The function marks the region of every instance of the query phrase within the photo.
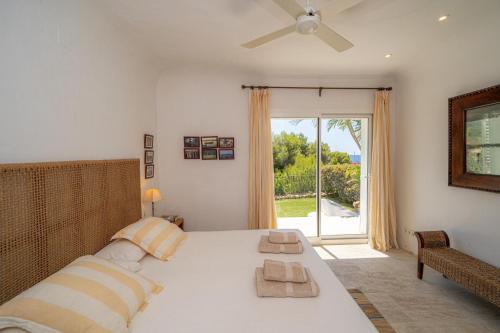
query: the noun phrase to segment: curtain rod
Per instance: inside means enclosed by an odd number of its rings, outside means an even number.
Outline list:
[[[322,95],[322,91],[325,90],[364,90],[391,91],[393,87],[320,87],[298,86],[263,86],[245,85],[241,85],[241,89],[301,89],[318,90],[319,96],[320,98]]]

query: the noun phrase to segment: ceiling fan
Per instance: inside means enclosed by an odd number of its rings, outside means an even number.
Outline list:
[[[287,27],[265,35],[246,43],[241,46],[251,49],[272,41],[291,33],[296,32],[303,34],[310,34],[314,35],[339,52],[342,52],[354,46],[352,43],[323,23],[321,19],[327,19],[334,16],[343,11],[365,0],[333,0],[325,9],[321,11],[312,6],[308,0],[305,9],[294,0],[272,0],[279,6],[295,19],[296,23]]]

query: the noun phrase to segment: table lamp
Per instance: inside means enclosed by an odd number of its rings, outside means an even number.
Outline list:
[[[152,216],[154,216],[154,203],[159,201],[162,200],[162,196],[160,191],[158,190],[160,189],[152,188],[147,190],[146,191],[144,195],[144,201],[153,203],[152,204]]]

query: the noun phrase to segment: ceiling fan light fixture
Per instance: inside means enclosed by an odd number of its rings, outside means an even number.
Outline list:
[[[302,15],[297,18],[296,31],[302,34],[311,34],[317,31],[319,27],[320,23],[320,18],[318,14],[305,14],[307,15]]]
[[[438,20],[440,22],[446,21],[449,17],[449,15],[443,15],[439,17]]]
[[[275,40],[282,37],[296,32],[302,34],[312,34],[320,40],[338,52],[346,51],[354,46],[351,42],[342,36],[325,24],[321,22],[322,16],[321,11],[310,4],[310,0],[308,0],[305,8],[295,0],[271,0],[277,5],[290,15],[290,16],[297,21],[293,24],[273,32],[269,33],[243,44],[242,47],[252,49]],[[334,10],[338,13],[346,10],[365,0],[336,0]],[[325,11],[331,15],[332,9]],[[301,4],[305,1],[301,0]]]

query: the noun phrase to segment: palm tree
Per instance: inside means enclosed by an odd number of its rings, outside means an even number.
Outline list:
[[[360,142],[361,138],[361,120],[341,119],[330,119],[327,123],[327,130],[329,131],[333,128],[337,128],[343,131],[347,128],[353,139],[360,150],[361,150],[361,146]]]
[[[346,129],[348,129],[351,136],[358,147],[361,151],[361,146],[360,142],[361,138],[361,120],[357,119],[358,120],[346,119],[330,119],[327,123],[327,131],[330,131],[333,127],[343,131]],[[294,125],[296,125],[302,122],[302,118],[289,121]],[[317,120],[313,119],[312,121],[315,127],[317,126]]]

